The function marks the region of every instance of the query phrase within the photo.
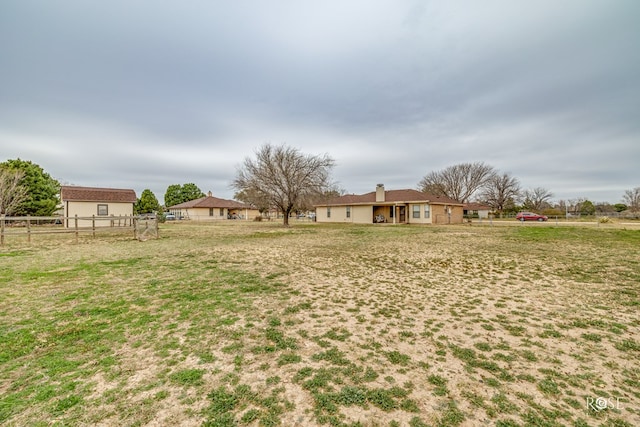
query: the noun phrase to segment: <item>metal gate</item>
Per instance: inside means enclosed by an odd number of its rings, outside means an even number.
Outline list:
[[[141,241],[145,241],[149,239],[157,239],[159,236],[158,224],[158,220],[157,216],[143,216],[136,217],[134,222],[135,232],[135,238]]]

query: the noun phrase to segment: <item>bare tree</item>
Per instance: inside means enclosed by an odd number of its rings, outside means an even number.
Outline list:
[[[598,215],[608,215],[615,214],[615,210],[614,206],[607,202],[598,202],[600,203],[596,203],[595,208]]]
[[[495,174],[489,178],[481,194],[481,200],[495,210],[499,212],[501,217],[503,211],[515,204],[515,199],[520,195],[520,184],[517,178],[511,176],[507,173],[500,174]]]
[[[474,163],[464,163],[451,166],[439,171],[433,171],[424,176],[418,184],[418,188],[424,192],[448,197],[463,203],[468,202],[472,195],[487,183],[490,178],[495,174],[493,167],[480,162]]]
[[[266,197],[260,193],[256,193],[255,191],[247,190],[243,190],[235,193],[234,195],[234,199],[250,204],[257,208],[260,213],[268,212],[271,207],[270,200]]]
[[[626,190],[623,198],[623,202],[629,207],[627,208],[633,212],[637,212],[640,211],[640,186],[630,190]]]
[[[570,213],[572,215],[579,216],[582,210],[583,205],[587,199],[583,197],[579,197],[577,198],[568,200],[568,204],[566,208],[566,212]]]
[[[289,216],[294,209],[306,205],[318,195],[323,193],[331,187],[330,172],[334,165],[334,160],[326,154],[321,156],[309,155],[302,154],[299,150],[284,145],[276,146],[265,144],[256,151],[255,160],[247,157],[239,168],[232,185],[237,192],[244,192],[248,202],[253,202],[257,205],[264,204],[266,200],[271,206],[275,206],[284,216],[284,225],[289,226]]]
[[[536,188],[525,190],[523,197],[523,206],[526,210],[539,211],[550,206],[549,201],[553,195],[550,191],[544,188],[540,187],[536,187]]]
[[[21,184],[21,181],[24,175],[24,171],[23,170],[0,167],[0,214],[11,215],[28,198],[28,192],[26,187]]]

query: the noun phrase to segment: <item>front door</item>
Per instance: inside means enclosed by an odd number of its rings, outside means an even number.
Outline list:
[[[405,206],[399,206],[399,223],[405,223],[406,219],[406,217]]]

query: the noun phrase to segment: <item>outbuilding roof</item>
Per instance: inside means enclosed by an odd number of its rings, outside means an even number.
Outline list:
[[[211,196],[206,196],[200,198],[185,202],[172,206],[168,207],[168,209],[204,208],[221,208],[244,209],[252,209],[252,206],[238,201],[223,199]]]
[[[346,205],[369,204],[375,204],[380,205],[398,203],[423,203],[427,202],[431,204],[441,204],[462,205],[462,204],[448,197],[425,193],[417,190],[409,189],[403,189],[401,190],[388,190],[384,191],[384,202],[376,202],[376,193],[375,191],[360,195],[350,194],[352,195],[345,195],[331,199],[327,202],[319,203],[315,206],[335,206]]]
[[[99,188],[93,187],[70,186],[61,186],[61,201],[104,202],[135,203],[137,199],[135,191],[131,189]]]
[[[480,203],[474,202],[470,202],[472,203],[468,203],[464,204],[464,209],[469,210],[491,210],[491,207],[488,206]]]

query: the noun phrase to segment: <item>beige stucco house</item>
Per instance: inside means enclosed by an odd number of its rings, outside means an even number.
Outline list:
[[[116,225],[122,226],[130,225],[134,211],[134,205],[137,199],[135,191],[131,189],[100,188],[75,186],[61,186],[61,199],[63,206],[64,226],[69,227],[75,227],[76,215],[78,219],[78,227],[90,227],[95,223],[95,227],[106,227]]]
[[[477,218],[484,219],[488,218],[491,211],[491,207],[485,205],[480,203],[473,202],[464,204],[464,214],[466,218]]]
[[[168,210],[179,218],[195,220],[215,220],[238,219],[252,220],[260,214],[258,210],[252,206],[238,201],[224,199],[213,197],[210,191],[207,196],[168,207]]]
[[[463,205],[452,199],[446,197],[427,194],[419,191],[410,189],[398,190],[385,190],[383,184],[378,184],[376,191],[360,195],[344,195],[316,205],[316,222],[325,222],[356,223],[362,224],[373,223],[412,224],[458,224],[463,222]]]

